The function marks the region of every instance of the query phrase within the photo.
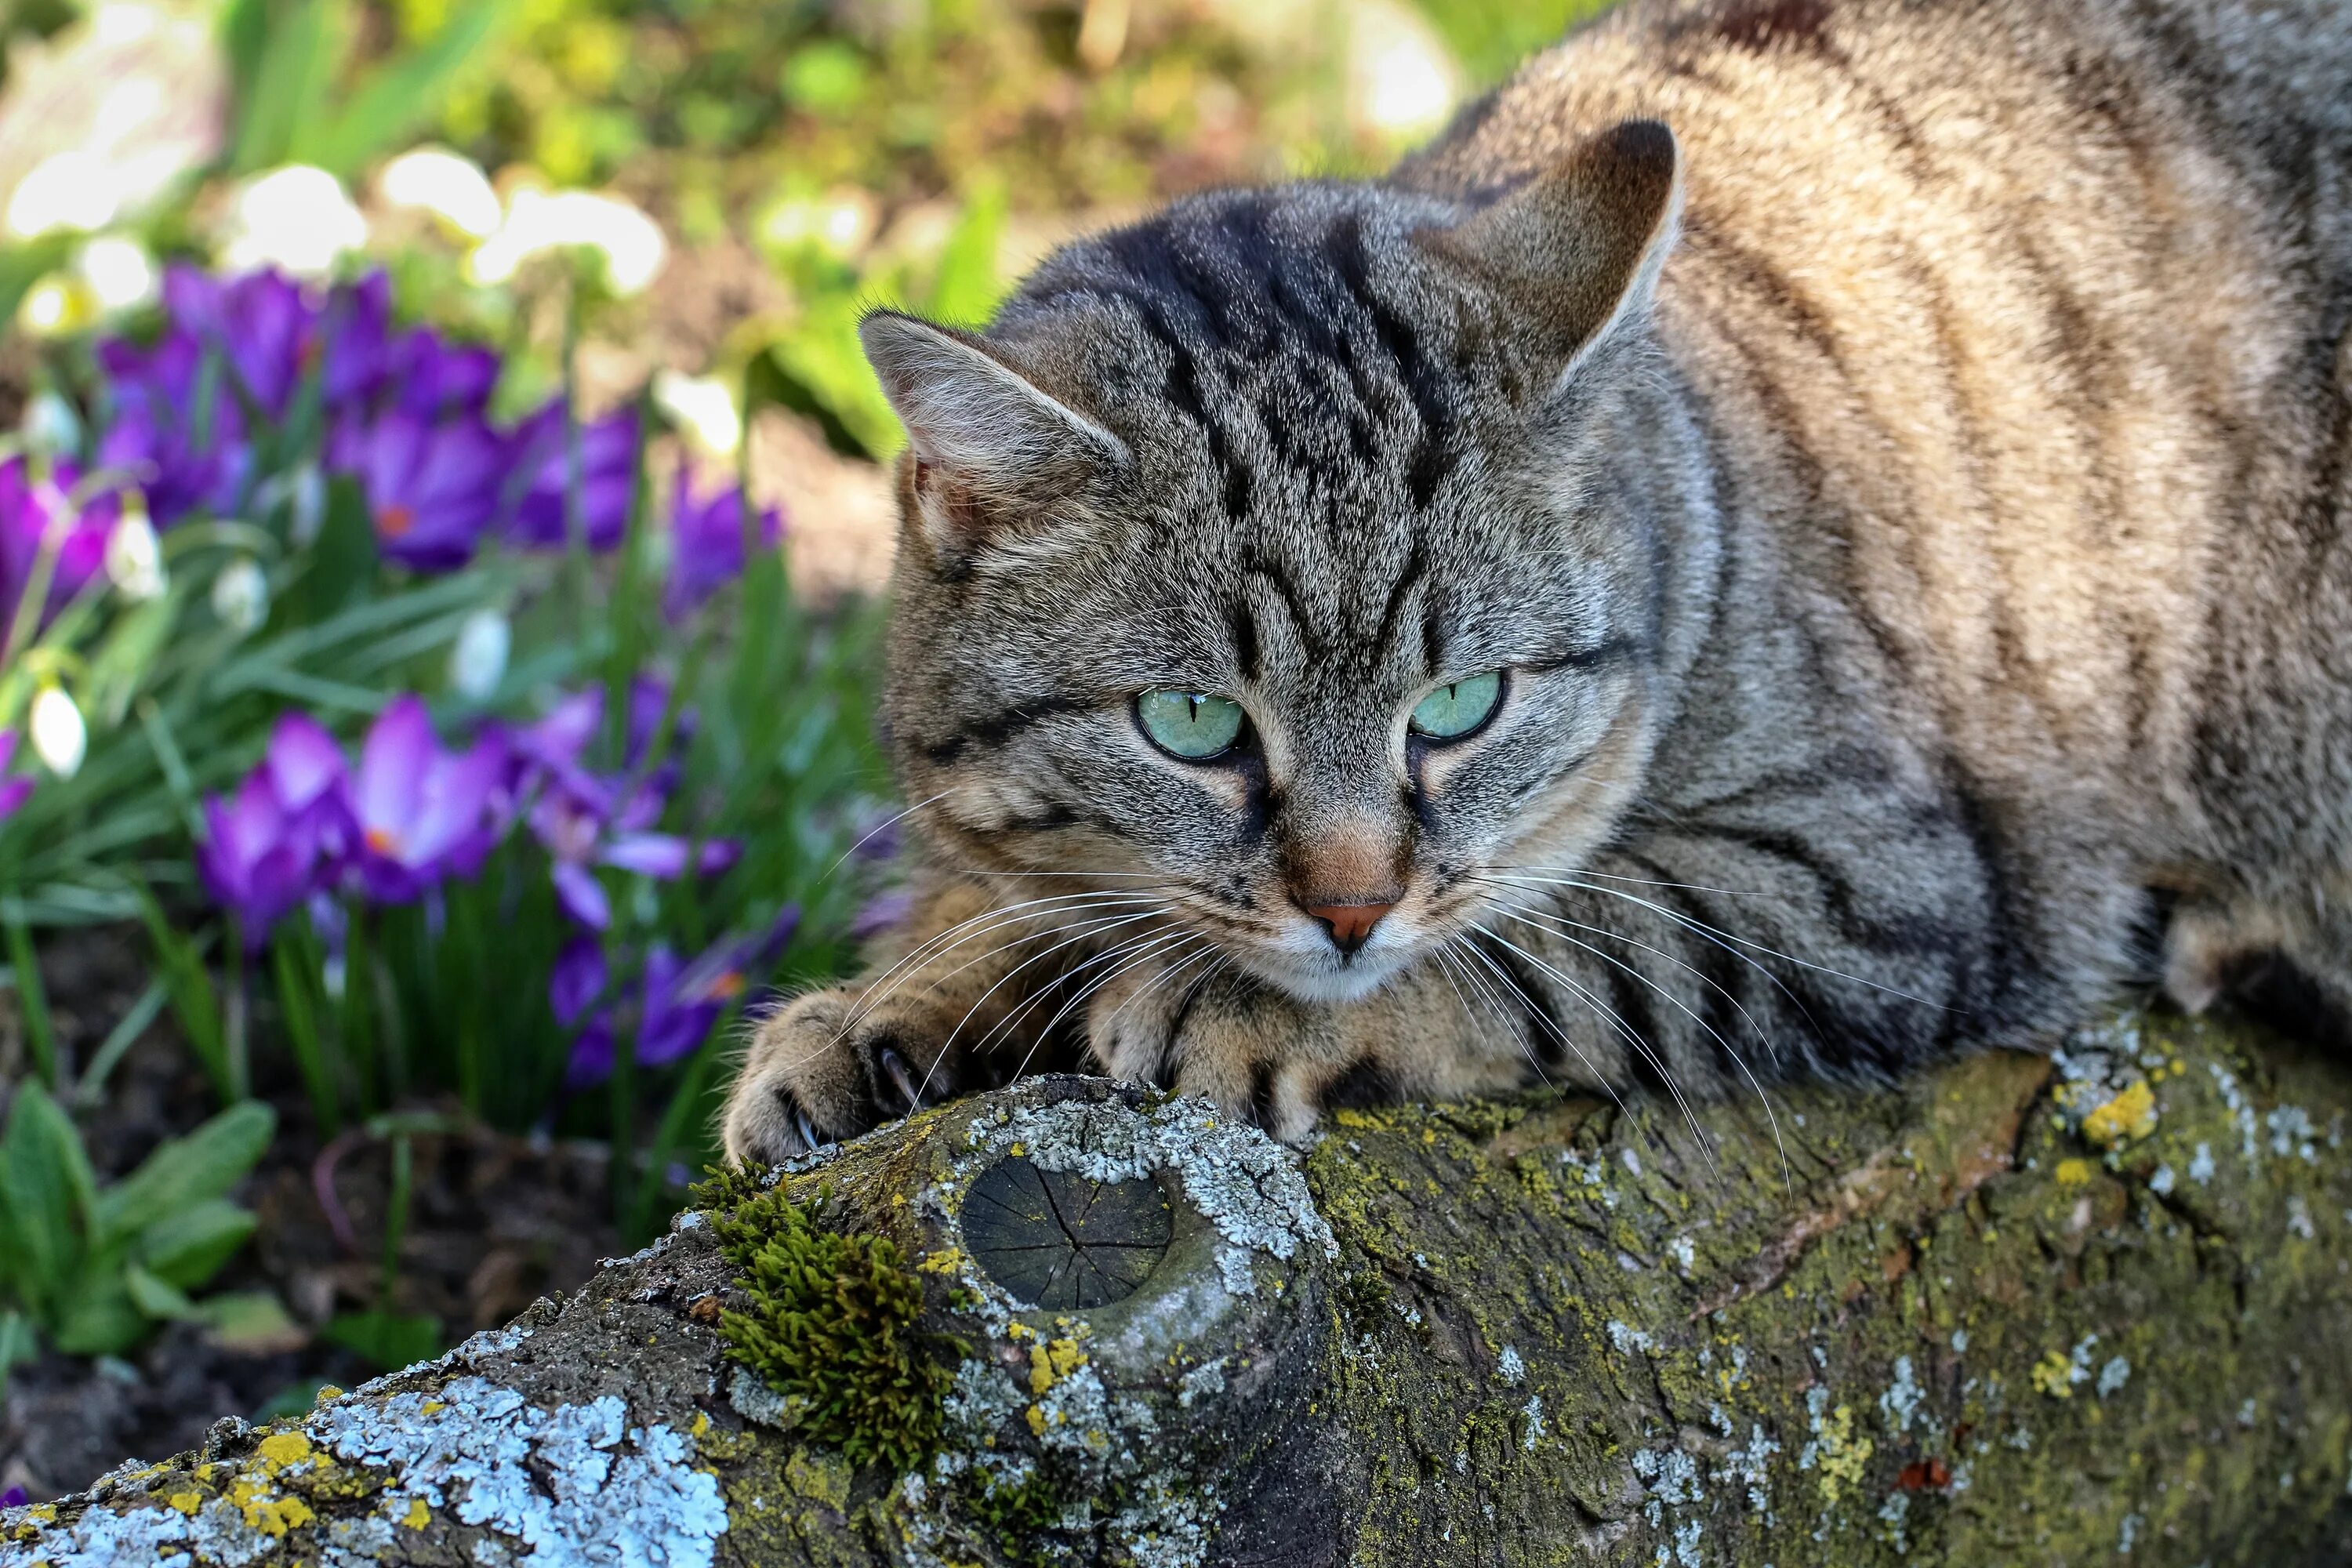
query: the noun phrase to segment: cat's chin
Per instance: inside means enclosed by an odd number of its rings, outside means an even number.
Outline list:
[[[1337,956],[1305,958],[1286,952],[1233,953],[1239,965],[1262,982],[1304,1004],[1335,1004],[1360,1001],[1370,995],[1409,964],[1414,953],[1409,947],[1401,946],[1381,951],[1363,950],[1344,961]]]

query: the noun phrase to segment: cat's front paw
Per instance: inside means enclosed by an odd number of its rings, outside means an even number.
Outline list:
[[[887,999],[876,1003],[857,987],[839,987],[803,994],[770,1016],[759,1027],[728,1101],[721,1136],[729,1161],[749,1166],[768,1165],[823,1143],[845,1140],[971,1088],[969,1057],[953,1040],[953,1022],[934,1007]]]
[[[1311,1137],[1324,1110],[1395,1098],[1395,1080],[1368,1040],[1350,1041],[1335,1009],[1299,1002],[1250,981],[1224,973],[1192,985],[1170,986],[1144,981],[1105,987],[1093,1000],[1088,1017],[1088,1044],[1097,1064],[1114,1076],[1158,1084],[1206,1099],[1286,1142],[1301,1143]]]

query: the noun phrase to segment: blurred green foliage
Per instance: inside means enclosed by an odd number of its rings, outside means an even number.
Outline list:
[[[849,183],[894,201],[956,193],[983,171],[1014,192],[1024,209],[1055,209],[1128,201],[1254,168],[1258,150],[1316,142],[1327,130],[1330,61],[1279,57],[1250,47],[1211,6],[1189,5],[1137,5],[1114,58],[1082,56],[1085,7],[1005,0],[861,0],[755,5],[725,0],[520,0],[518,26],[469,72],[441,119],[448,139],[491,166],[528,162],[562,184],[619,180],[645,198],[666,197],[689,239],[785,183],[813,191]],[[389,37],[407,46],[438,35],[477,0],[381,0]]]
[[[1603,12],[1613,0],[1483,0],[1454,5],[1443,0],[1424,0],[1422,8],[1476,84],[1483,86],[1501,81],[1524,59],[1559,39],[1567,30]]]
[[[37,1082],[16,1089],[0,1138],[0,1390],[11,1365],[36,1353],[43,1340],[72,1354],[120,1354],[144,1338],[160,1321],[203,1317],[204,1310],[188,1295],[211,1279],[254,1231],[255,1216],[225,1195],[258,1162],[275,1131],[276,1116],[268,1107],[252,1101],[231,1107],[186,1135],[161,1144],[135,1171],[111,1184],[100,1185],[73,1121]]]

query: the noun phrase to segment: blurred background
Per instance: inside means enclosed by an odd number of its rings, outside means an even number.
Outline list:
[[[306,1408],[318,1389],[434,1353],[657,1233],[713,1154],[709,1126],[747,1007],[847,967],[857,938],[891,920],[895,805],[869,729],[897,426],[856,349],[857,315],[883,302],[974,324],[1055,243],[1203,185],[1375,171],[1598,4],[1567,0],[0,0],[0,1497],[78,1488],[123,1457],[185,1447],[216,1416]]]

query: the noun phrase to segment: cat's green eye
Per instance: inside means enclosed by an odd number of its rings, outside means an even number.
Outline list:
[[[1480,728],[1495,711],[1502,691],[1500,671],[1491,671],[1436,688],[1417,703],[1410,718],[1411,731],[1430,740],[1446,741],[1463,738]]]
[[[1146,736],[1162,750],[1181,759],[1198,762],[1214,759],[1231,749],[1239,736],[1245,717],[1239,704],[1227,698],[1209,694],[1168,690],[1153,690],[1140,693],[1136,700],[1136,720]]]

